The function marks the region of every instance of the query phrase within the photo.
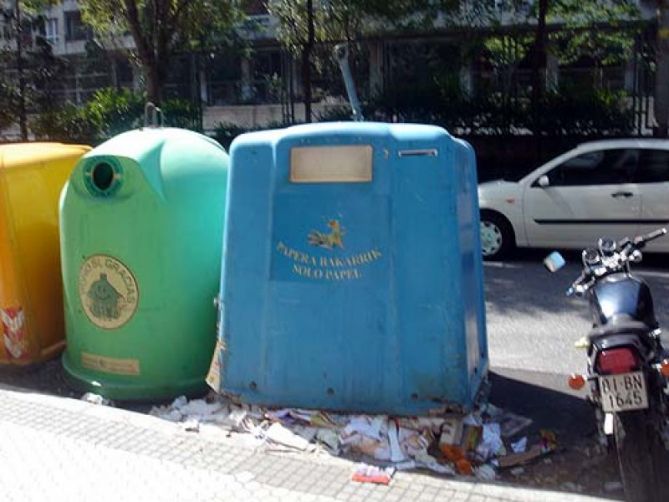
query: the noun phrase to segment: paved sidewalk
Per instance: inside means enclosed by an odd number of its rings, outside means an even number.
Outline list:
[[[144,415],[70,399],[22,392],[0,387],[0,499],[7,501],[44,501],[48,500],[87,501],[237,501],[273,500],[308,501],[399,501],[522,502],[594,501],[606,499],[513,487],[508,485],[462,481],[413,473],[398,473],[388,487],[350,482],[352,463],[325,455],[281,454],[257,451],[241,442],[221,434],[184,432],[177,425]]]

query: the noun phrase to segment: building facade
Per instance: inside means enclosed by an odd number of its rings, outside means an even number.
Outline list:
[[[261,2],[256,2],[248,15],[253,29],[243,26],[237,31],[252,50],[230,49],[223,53],[185,53],[174,56],[165,90],[167,96],[189,100],[203,105],[203,126],[205,130],[213,129],[219,123],[231,123],[243,127],[255,127],[302,120],[304,116],[299,62],[280,46],[276,38],[277,21],[264,10]],[[358,50],[359,59],[352,64],[360,94],[366,99],[381,95],[388,89],[429,70],[424,61],[437,55],[456,77],[462,90],[471,94],[484,87],[495,86],[501,87],[529,85],[530,69],[521,62],[513,68],[512,80],[506,81],[507,76],[483,57],[464,60],[459,37],[442,31],[428,34],[415,33],[396,38],[372,39],[361,41]],[[64,0],[45,9],[41,25],[33,30],[33,35],[40,35],[52,46],[53,54],[67,60],[70,69],[59,93],[59,99],[79,105],[85,102],[97,89],[109,87],[139,90],[142,86],[142,74],[121,49],[131,47],[133,43],[130,36],[106,45],[100,43],[84,23],[76,0]],[[630,60],[622,64],[605,67],[591,67],[587,62],[560,68],[556,59],[548,57],[546,86],[556,87],[564,80],[590,82],[593,86],[636,93],[639,86],[638,61]],[[313,81],[314,115],[325,115],[345,104],[345,92],[337,69],[334,65],[316,71]],[[643,18],[651,19],[655,13],[642,2]],[[11,45],[13,40],[5,36],[2,44]],[[513,19],[503,18],[503,24],[513,24]],[[318,47],[319,51],[329,52],[332,47]]]

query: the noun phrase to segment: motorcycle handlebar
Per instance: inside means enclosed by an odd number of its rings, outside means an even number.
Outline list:
[[[645,235],[640,237],[641,242],[647,242],[661,237],[668,233],[666,228],[661,228],[657,230],[656,230]]]
[[[590,276],[584,272],[582,272],[577,279],[573,282],[571,286],[567,291],[567,296],[571,296],[575,294],[578,295],[582,293],[585,285],[590,279]]]
[[[648,242],[656,239],[662,237],[667,234],[667,228],[661,228],[654,231],[644,235],[638,236],[633,239],[626,238],[619,242],[618,245],[619,249],[624,252],[630,251],[630,247],[638,249],[642,249],[645,245]]]
[[[635,250],[639,250],[643,248],[647,242],[651,241],[664,236],[668,233],[667,228],[661,228],[644,235],[636,237],[632,240],[627,237],[618,243],[619,257],[616,261],[615,267],[619,267],[627,263],[634,255]],[[567,293],[568,296],[575,295],[582,295],[588,290],[594,277],[593,272],[584,270],[572,284]],[[612,267],[610,263],[605,266]]]

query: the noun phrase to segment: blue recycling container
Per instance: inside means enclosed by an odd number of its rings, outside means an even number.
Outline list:
[[[212,366],[218,369],[218,389],[255,404],[328,409],[341,411],[414,415],[436,410],[471,408],[485,380],[488,364],[484,311],[475,156],[468,143],[451,137],[443,128],[425,125],[342,122],[307,125],[241,135],[232,143],[219,316],[219,342]]]

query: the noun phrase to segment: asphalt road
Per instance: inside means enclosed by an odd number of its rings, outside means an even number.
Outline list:
[[[574,343],[588,332],[591,325],[587,302],[582,299],[566,296],[565,291],[580,272],[580,259],[577,253],[564,254],[569,264],[558,272],[551,275],[541,264],[546,251],[523,251],[515,259],[504,262],[486,262],[484,267],[488,338],[491,367],[499,370],[524,371],[564,375],[583,370],[585,362],[583,351],[574,347]],[[665,327],[664,341],[669,344],[669,255],[647,255],[642,262],[632,270],[648,282],[653,294],[656,314],[661,326]]]

